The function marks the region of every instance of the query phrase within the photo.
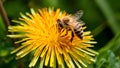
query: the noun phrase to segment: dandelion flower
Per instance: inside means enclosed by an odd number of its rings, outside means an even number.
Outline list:
[[[63,37],[60,35],[64,35],[66,30],[60,32],[59,30],[58,32],[58,26],[56,25],[57,19],[59,19],[67,15],[70,15],[65,12],[61,12],[60,9],[55,10],[52,8],[50,9],[44,8],[39,10],[36,12],[32,9],[31,8],[31,13],[26,13],[26,15],[25,15],[21,13],[21,18],[18,19],[20,20],[12,20],[18,24],[14,26],[9,26],[9,32],[13,32],[15,34],[11,35],[8,35],[9,37],[14,38],[19,38],[19,40],[15,42],[15,44],[20,43],[21,43],[21,46],[11,52],[12,54],[15,53],[16,53],[17,59],[18,59],[22,58],[28,54],[28,53],[33,52],[33,58],[30,63],[29,66],[30,67],[34,67],[38,60],[40,61],[40,68],[43,68],[43,65],[48,66],[55,68],[57,67],[60,68],[65,68],[65,66],[69,67],[70,68],[74,68],[78,67],[79,68],[83,67],[87,67],[87,64],[93,62],[95,62],[95,60],[94,58],[98,53],[91,49],[89,48],[94,46],[92,45],[96,43],[92,35],[90,35],[91,32],[89,31],[83,32],[83,38],[82,40],[80,39],[75,35],[75,36],[72,42],[70,40],[71,36],[71,32],[67,32],[69,33],[65,36]],[[85,30],[86,28],[85,26],[81,29]]]

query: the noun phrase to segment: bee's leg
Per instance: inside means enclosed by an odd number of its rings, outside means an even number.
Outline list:
[[[69,30],[66,30],[66,33],[60,37],[63,37],[67,35]],[[64,29],[63,31],[65,31]]]
[[[71,33],[72,36],[70,40],[72,43],[74,36],[74,32],[72,30]]]

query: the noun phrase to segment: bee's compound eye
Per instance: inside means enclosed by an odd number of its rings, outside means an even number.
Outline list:
[[[60,19],[57,19],[57,22],[61,22]]]

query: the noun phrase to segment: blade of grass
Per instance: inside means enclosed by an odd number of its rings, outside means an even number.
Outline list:
[[[104,23],[101,24],[92,31],[93,35],[96,36],[100,33],[106,28],[106,24]]]
[[[95,0],[95,1],[105,16],[108,21],[108,23],[110,27],[114,34],[117,34],[120,30],[119,26],[117,25],[117,21],[112,10],[106,0]]]
[[[108,42],[108,44],[104,46],[103,48],[101,48],[99,51],[100,54],[104,53],[106,51],[109,50],[109,49],[113,51],[116,51],[120,47],[120,45],[116,45],[120,43],[120,33],[117,34],[112,40]],[[118,47],[116,48],[116,47]],[[116,49],[116,50],[115,50]]]

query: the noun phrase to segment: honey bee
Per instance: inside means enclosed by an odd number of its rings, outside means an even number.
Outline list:
[[[71,31],[71,39],[70,40],[72,43],[74,36],[75,33],[77,37],[78,36],[82,41],[83,37],[83,31],[82,27],[84,27],[81,25],[84,25],[83,21],[78,21],[82,16],[83,15],[83,11],[81,10],[80,10],[78,11],[74,14],[70,16],[71,15],[67,15],[63,17],[62,18],[57,20],[57,24],[59,28],[57,29],[62,30],[60,29],[65,28],[67,30],[65,35],[64,35],[65,37],[68,33],[68,31]]]

